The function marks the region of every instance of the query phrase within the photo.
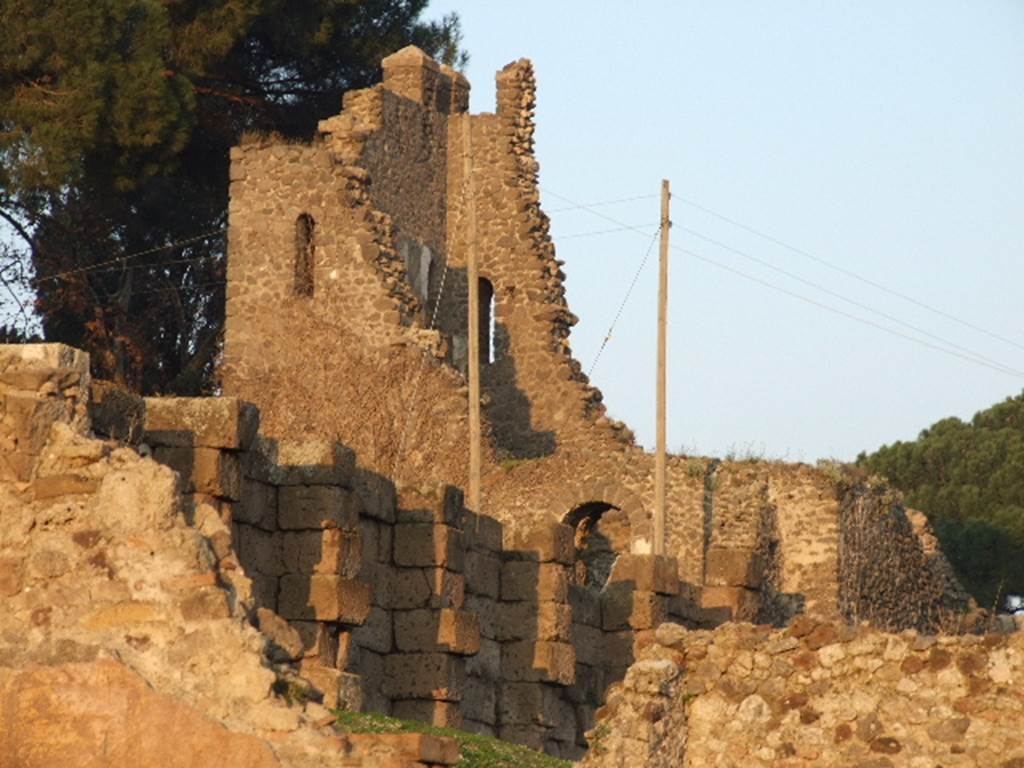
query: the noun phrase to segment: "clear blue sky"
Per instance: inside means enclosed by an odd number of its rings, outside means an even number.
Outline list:
[[[545,204],[565,267],[570,305],[581,320],[571,338],[574,353],[588,369],[648,243],[633,231],[571,238],[615,226],[585,210],[567,210],[558,195],[583,203],[657,193],[660,179],[668,177],[674,190],[672,244],[812,299],[941,347],[935,336],[1015,370],[1024,372],[1024,3],[1020,0],[948,0],[640,2],[445,1],[431,3],[428,17],[457,10],[463,21],[474,111],[493,111],[494,71],[520,56],[534,60],[539,83],[536,142]],[[945,415],[965,416],[1024,389],[1024,374],[1009,374],[953,357],[784,295],[676,251],[672,253],[669,344],[669,446],[689,452],[722,455],[731,449],[793,460],[852,459],[858,451],[915,435]],[[654,252],[593,375],[613,416],[629,421],[645,445],[653,443],[656,265]],[[680,202],[682,197],[1011,341],[1006,343],[858,281]],[[684,226],[933,335],[925,336],[699,238]],[[597,209],[608,217],[653,232],[659,202],[655,197]]]

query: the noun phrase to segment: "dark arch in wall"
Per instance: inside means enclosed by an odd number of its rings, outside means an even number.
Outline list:
[[[603,522],[607,513],[610,518],[620,517],[621,510],[613,505],[603,501],[589,501],[574,507],[562,521],[573,528],[576,553],[573,575],[573,580],[577,585],[601,590],[607,582],[613,565],[621,548],[621,542],[615,542]]]
[[[315,221],[312,216],[307,213],[302,213],[297,217],[295,225],[295,244],[294,277],[293,291],[296,296],[305,297],[312,297],[314,293],[315,243]]]
[[[559,521],[570,524],[568,515],[583,505],[597,501],[621,511],[629,525],[629,544],[624,547],[624,551],[647,552],[650,548],[652,523],[650,514],[644,507],[641,499],[633,492],[619,483],[599,480],[582,481],[565,489],[552,500],[550,508]],[[595,478],[597,474],[586,473]],[[568,514],[563,510],[571,510]]]

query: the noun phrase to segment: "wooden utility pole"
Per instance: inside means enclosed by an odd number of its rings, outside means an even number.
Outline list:
[[[660,251],[659,266],[658,331],[656,413],[656,450],[654,536],[653,549],[655,555],[665,554],[666,462],[666,407],[667,307],[669,232],[671,225],[669,214],[670,193],[668,180],[662,180],[661,192]]]
[[[477,227],[473,176],[471,115],[466,111],[463,120],[462,130],[463,144],[464,203],[466,219],[466,247],[468,294],[468,315],[467,322],[469,398],[469,426],[470,438],[468,508],[479,516],[481,512],[481,456],[480,371],[479,286],[477,256]]]

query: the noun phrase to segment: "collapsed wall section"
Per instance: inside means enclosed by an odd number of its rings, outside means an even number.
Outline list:
[[[785,630],[734,623],[712,631],[691,632],[671,624],[662,625],[623,681],[610,692],[597,726],[590,733],[590,749],[583,766],[666,768],[706,766],[922,766],[947,765],[1015,767],[1024,764],[1024,739],[1019,726],[1024,719],[1024,703],[1015,691],[1024,675],[1024,634],[1002,635],[934,636],[908,631],[899,634],[802,618]]]

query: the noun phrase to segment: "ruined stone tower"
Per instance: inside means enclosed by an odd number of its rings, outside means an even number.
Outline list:
[[[513,62],[497,73],[496,112],[470,115],[466,79],[410,46],[383,60],[383,83],[345,94],[342,113],[320,123],[318,136],[310,145],[255,138],[232,151],[227,321],[223,377],[224,391],[259,405],[267,434],[291,438],[312,436],[340,441],[354,451],[360,468],[401,484],[426,481],[465,486],[467,461],[466,322],[467,205],[475,206],[480,275],[485,454],[482,512],[515,529],[557,522],[576,526],[581,546],[608,552],[649,552],[653,462],[623,425],[608,418],[601,397],[572,356],[567,337],[576,319],[566,305],[562,273],[539,202],[538,165],[533,152],[535,78],[528,60]],[[844,602],[842,536],[853,523],[831,480],[808,466],[725,462],[671,456],[668,471],[668,548],[696,605],[737,617],[777,620],[803,611],[834,614]],[[466,166],[472,167],[472,198],[467,194]],[[468,120],[472,146],[463,145]],[[914,536],[903,523],[900,536]]]

